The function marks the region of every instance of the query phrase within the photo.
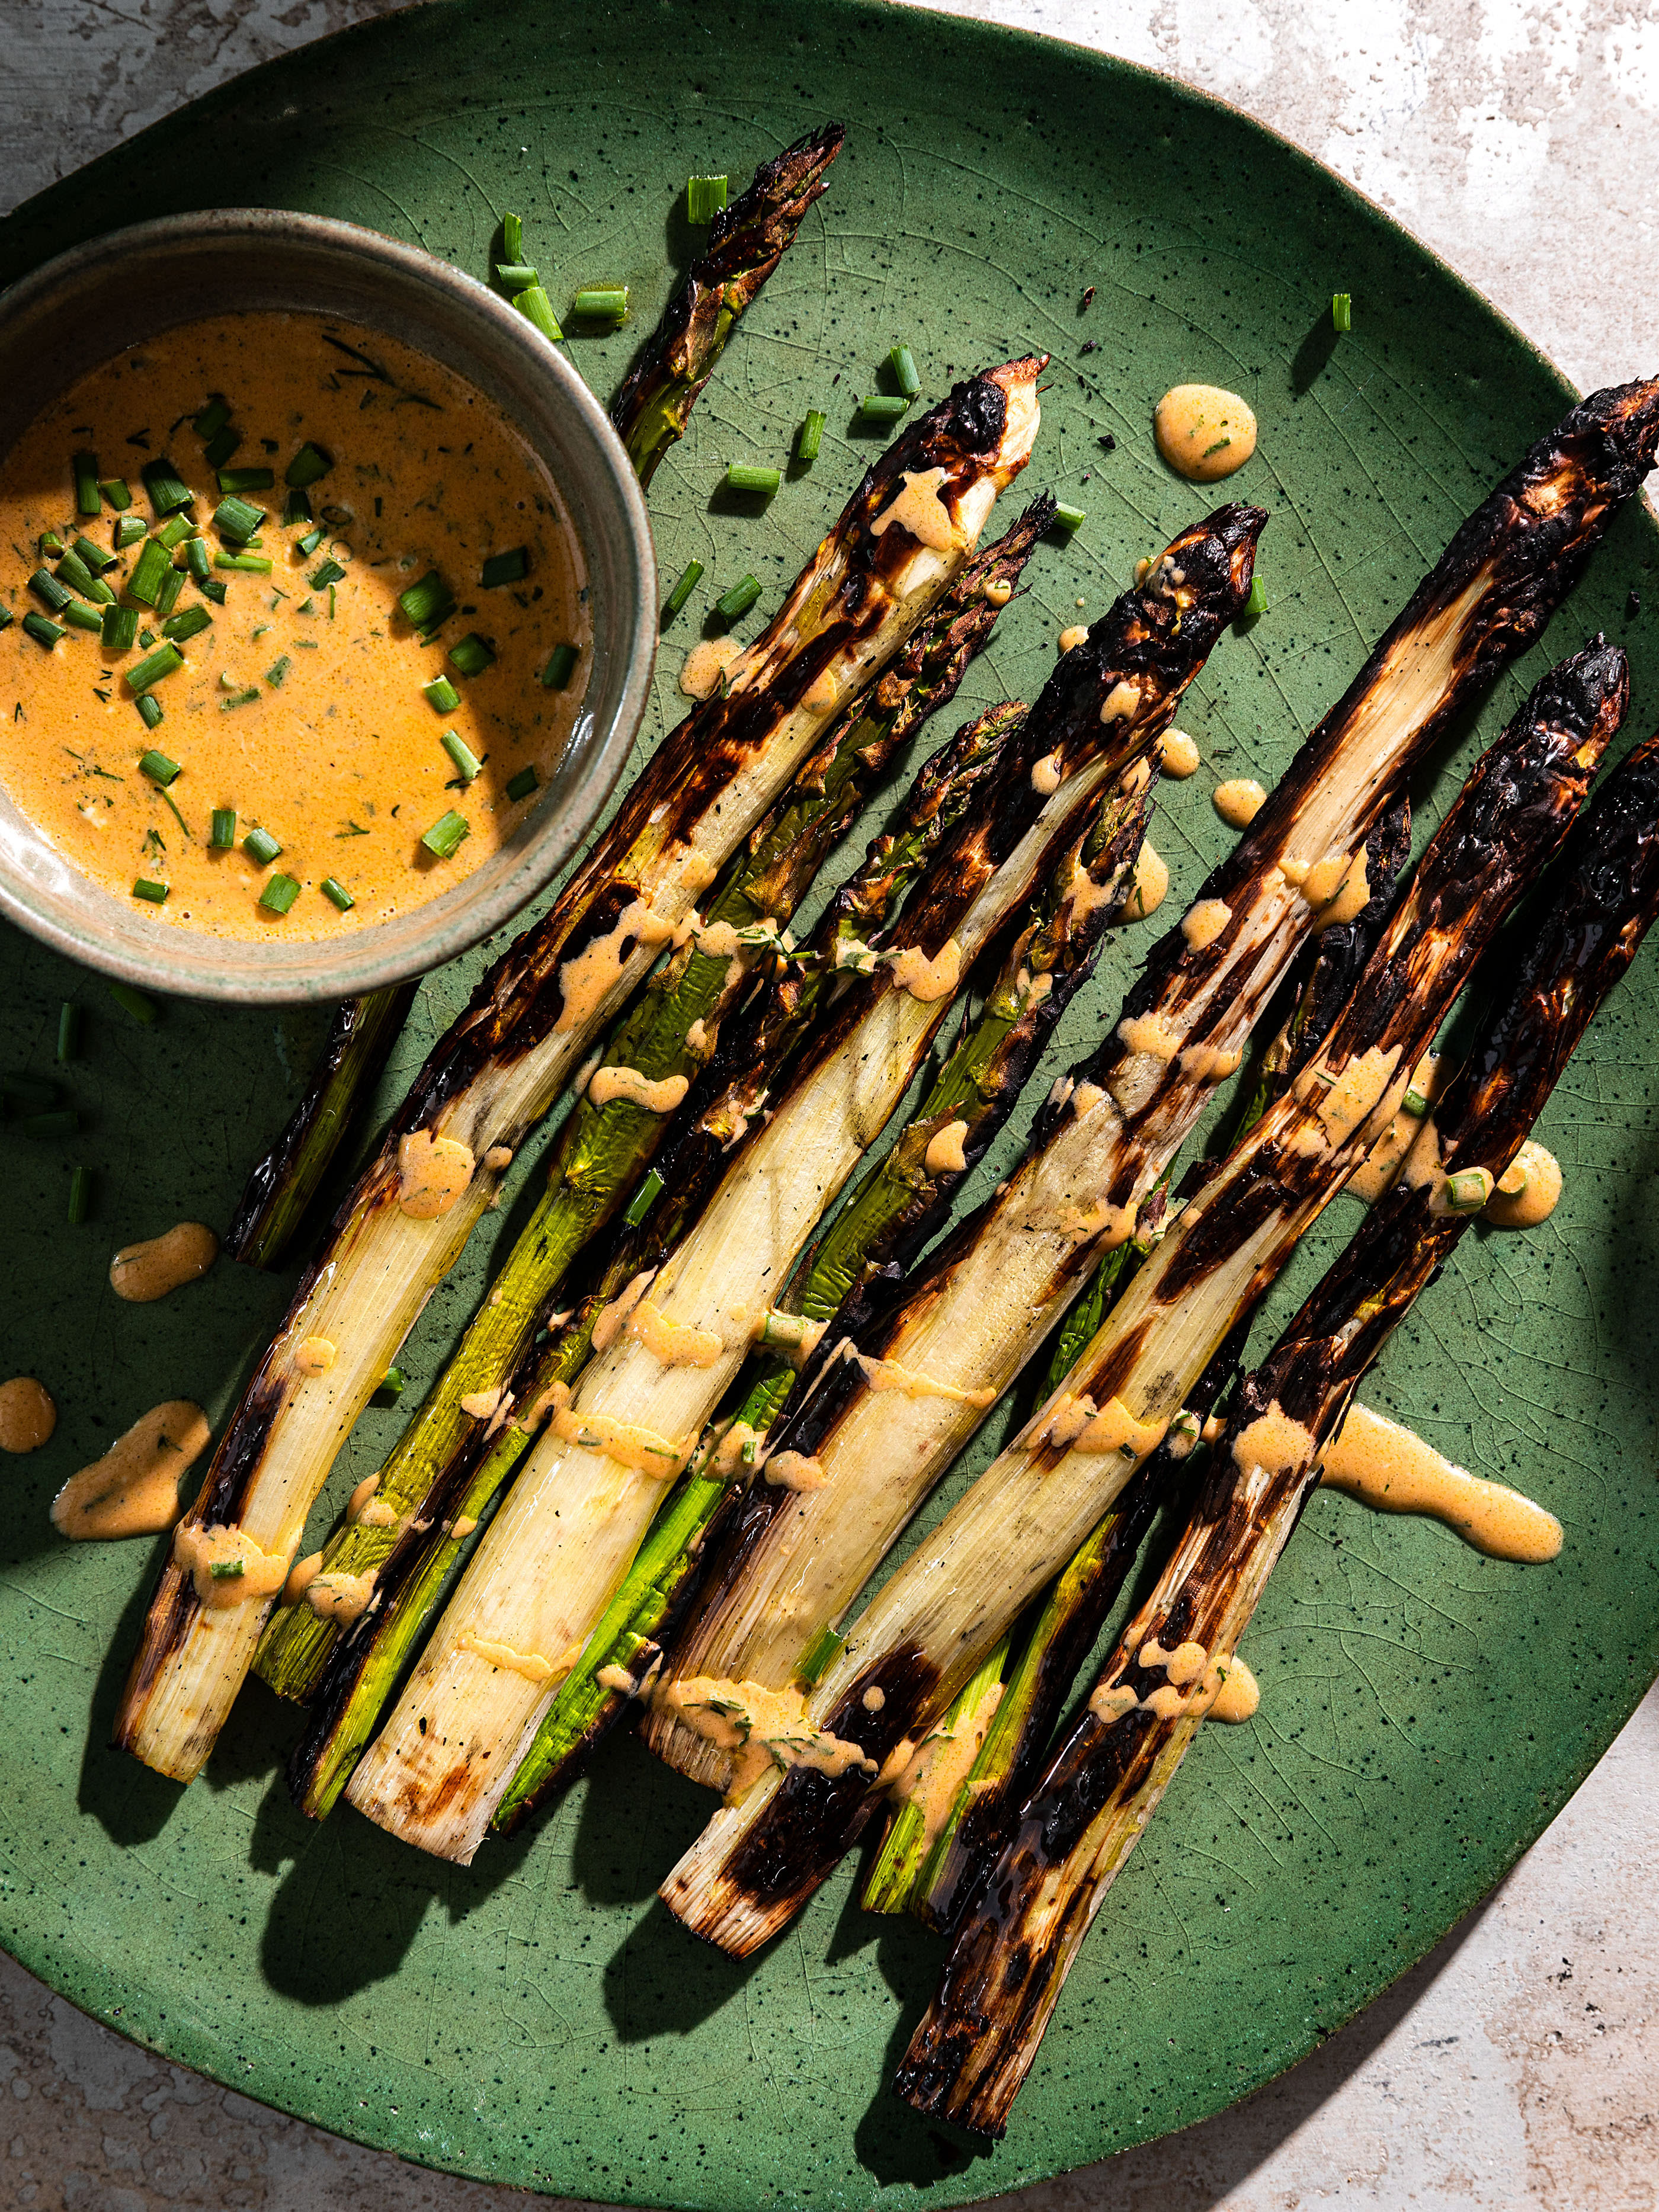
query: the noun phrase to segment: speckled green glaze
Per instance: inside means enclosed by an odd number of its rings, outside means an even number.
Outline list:
[[[1215,2112],[1295,2059],[1416,1959],[1495,1881],[1588,1771],[1659,1666],[1655,1498],[1656,970],[1647,953],[1593,1031],[1545,1119],[1568,1176],[1560,1211],[1530,1237],[1474,1233],[1392,1347],[1369,1393],[1471,1467],[1514,1479],[1564,1519],[1565,1553],[1545,1570],[1484,1561],[1435,1526],[1317,1499],[1245,1644],[1264,1692],[1253,1726],[1206,1733],[1100,1918],[1002,2147],[988,2153],[914,2119],[885,2086],[936,1967],[933,1938],[859,1913],[847,1869],[784,1941],[745,1968],[693,1944],[651,1900],[708,1804],[623,1741],[542,1826],[459,1870],[420,1859],[348,1813],[313,1832],[289,1811],[278,1770],[295,1717],[254,1686],[200,1782],[183,1794],[103,1748],[158,1546],[59,1547],[44,1514],[55,1486],[157,1398],[194,1394],[221,1419],[287,1287],[226,1267],[158,1307],[119,1307],[104,1281],[113,1247],[186,1217],[224,1223],[249,1160],[290,1108],[319,1018],[170,1004],[143,1030],[93,981],[16,938],[3,944],[6,1064],[49,1073],[60,999],[88,1006],[84,1057],[60,1073],[87,1126],[72,1144],[6,1149],[5,1366],[39,1372],[64,1409],[53,1443],[3,1470],[12,1510],[0,1601],[7,1786],[0,1796],[0,1940],[76,2003],[252,2095],[429,2163],[607,2201],[715,2208],[950,2206],[1007,2189]],[[483,270],[496,214],[516,207],[558,308],[580,283],[628,282],[639,327],[653,319],[689,246],[677,196],[688,172],[748,167],[828,114],[850,126],[830,186],[652,489],[659,557],[670,578],[695,554],[709,571],[662,653],[649,735],[675,719],[674,672],[714,594],[750,568],[766,587],[750,635],[872,450],[849,417],[895,339],[910,343],[930,396],[955,373],[1036,343],[1054,353],[1038,458],[1027,477],[1087,509],[1076,538],[1043,549],[960,709],[1040,684],[1061,625],[1101,610],[1142,555],[1206,503],[1155,460],[1151,404],[1177,378],[1232,385],[1259,412],[1261,450],[1231,488],[1273,510],[1261,557],[1267,613],[1222,645],[1182,718],[1205,756],[1200,775],[1163,790],[1155,835],[1182,901],[1224,843],[1207,795],[1222,775],[1273,777],[1470,503],[1564,404],[1555,373],[1430,257],[1330,177],[1241,118],[1121,64],[975,26],[830,1],[697,8],[434,6],[301,53],[148,134],[0,228],[0,275],[120,221],[232,198],[349,216]],[[1572,602],[1420,795],[1419,830],[1546,659],[1601,626],[1633,655],[1632,738],[1659,719],[1654,614],[1658,534],[1630,513]],[[428,1378],[525,1208],[530,1146],[514,1193],[425,1312],[404,1364]],[[731,459],[781,463],[808,404],[830,410],[822,457],[757,515],[733,512],[714,489]],[[1057,1062],[1109,1018],[1146,938],[1126,933],[1066,1020]],[[478,957],[428,979],[387,1096],[462,1002]],[[341,1460],[317,1526],[387,1444],[394,1418],[372,1412]],[[607,396],[633,343],[630,334],[572,340],[573,358]],[[1344,1200],[1275,1301],[1281,1315],[1358,1217]],[[74,1162],[98,1172],[92,1222],[59,1226]],[[1332,290],[1353,295],[1352,335],[1329,332]],[[1002,1172],[1025,1116],[984,1171]]]

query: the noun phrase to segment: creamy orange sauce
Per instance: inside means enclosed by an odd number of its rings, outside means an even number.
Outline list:
[[[33,1451],[48,1441],[56,1427],[57,1408],[49,1393],[34,1377],[19,1376],[0,1385],[0,1449],[15,1455]]]
[[[961,948],[954,937],[948,939],[938,954],[930,958],[917,946],[903,947],[891,961],[894,987],[908,992],[922,1003],[933,1003],[956,989],[961,974]]]
[[[586,1094],[591,1103],[599,1108],[618,1098],[654,1114],[672,1113],[683,1101],[689,1088],[689,1079],[682,1073],[657,1079],[647,1079],[637,1069],[623,1066],[601,1066],[589,1080]]]
[[[1320,1480],[1378,1510],[1422,1514],[1441,1520],[1475,1548],[1489,1556],[1521,1563],[1544,1564],[1558,1556],[1564,1540],[1561,1525],[1553,1514],[1507,1486],[1474,1476],[1451,1463],[1408,1430],[1356,1401],[1351,1406],[1340,1436],[1327,1449]]]
[[[911,1398],[938,1397],[969,1407],[986,1408],[994,1404],[999,1393],[993,1388],[966,1389],[939,1381],[891,1360],[876,1359],[857,1352],[854,1354],[862,1370],[868,1388],[873,1392],[896,1391]]]
[[[689,651],[678,683],[682,694],[699,701],[708,700],[718,691],[744,649],[736,637],[729,636],[700,641]]]
[[[1249,825],[1266,801],[1266,793],[1260,782],[1253,778],[1228,779],[1218,786],[1212,795],[1212,803],[1217,812],[1230,826],[1241,830]]]
[[[1208,483],[1230,476],[1247,462],[1255,449],[1258,428],[1254,412],[1242,398],[1223,388],[1200,384],[1172,386],[1158,402],[1154,416],[1154,434],[1159,453],[1172,469],[1192,482]]]
[[[1197,902],[1183,918],[1181,926],[1183,937],[1188,947],[1195,951],[1205,949],[1222,933],[1231,919],[1231,911],[1225,902],[1217,898]]]
[[[695,1447],[695,1437],[677,1443],[647,1426],[601,1413],[580,1413],[571,1407],[569,1385],[560,1382],[552,1386],[553,1411],[550,1427],[563,1441],[600,1452],[621,1466],[666,1480],[681,1473]]]
[[[1100,709],[1099,719],[1103,725],[1119,719],[1132,719],[1139,708],[1141,696],[1139,685],[1125,678],[1118,682],[1108,695]]]
[[[76,1540],[108,1540],[161,1532],[179,1519],[178,1483],[210,1443],[210,1432],[204,1411],[190,1401],[164,1401],[141,1418],[101,1457],[69,1479],[52,1503],[51,1516],[60,1534]]]
[[[636,1307],[629,1323],[629,1334],[665,1366],[690,1365],[705,1369],[714,1365],[726,1347],[720,1333],[672,1320],[647,1299]]]
[[[1162,904],[1170,887],[1169,866],[1148,841],[1143,842],[1136,860],[1130,887],[1124,899],[1121,914],[1125,922],[1146,919]]]
[[[1126,1018],[1118,1024],[1117,1035],[1131,1052],[1145,1054],[1164,1060],[1174,1060],[1182,1048],[1182,1034],[1168,1026],[1155,1012],[1140,1016]]]
[[[1173,727],[1164,732],[1159,741],[1159,764],[1164,774],[1176,780],[1184,780],[1195,773],[1200,763],[1200,752],[1195,740],[1187,732]]]
[[[209,1271],[217,1256],[218,1241],[213,1231],[199,1224],[180,1223],[160,1237],[121,1249],[112,1261],[108,1278],[117,1296],[128,1302],[153,1302]]]
[[[1060,631],[1058,641],[1059,649],[1063,653],[1070,652],[1086,641],[1089,633],[1086,626],[1079,624],[1067,626]]]
[[[1051,795],[1058,789],[1061,778],[1060,761],[1057,753],[1052,752],[1037,759],[1030,771],[1030,781],[1033,789],[1044,797]]]
[[[928,1175],[934,1176],[947,1172],[963,1173],[967,1166],[963,1145],[969,1127],[965,1120],[953,1120],[935,1133],[928,1143],[924,1158],[924,1166]]]
[[[207,1608],[222,1610],[275,1595],[283,1589],[292,1567],[291,1555],[266,1553],[242,1528],[231,1525],[180,1523],[172,1547],[175,1561],[191,1578],[198,1601]]]
[[[904,471],[900,491],[871,527],[872,536],[880,537],[893,525],[902,528],[921,544],[942,552],[950,552],[963,542],[963,535],[943,496],[948,472],[940,465],[923,471]]]
[[[398,1144],[399,1210],[412,1218],[435,1218],[448,1212],[469,1185],[475,1168],[474,1154],[465,1142],[435,1134],[424,1127],[404,1136]]]
[[[1527,1228],[1538,1225],[1553,1212],[1561,1196],[1565,1179],[1559,1161],[1542,1146],[1529,1139],[1522,1145],[1513,1164],[1500,1177],[1485,1207],[1485,1218],[1504,1228]]]
[[[558,1660],[550,1660],[539,1653],[519,1651],[508,1644],[483,1638],[468,1630],[459,1638],[457,1650],[474,1654],[499,1669],[517,1674],[535,1683],[543,1684],[563,1679],[570,1671],[580,1651],[568,1652]]]
[[[0,470],[0,595],[18,617],[40,605],[27,584],[42,532],[112,552],[115,511],[76,518],[71,455],[94,450],[101,476],[127,482],[132,517],[160,528],[140,471],[164,458],[195,497],[185,514],[213,556],[241,553],[272,563],[268,574],[210,568],[225,600],[216,605],[190,574],[182,543],[171,554],[186,574],[171,617],[204,610],[210,623],[178,644],[185,663],[154,684],[163,720],[147,729],[126,678],[147,648],[106,649],[97,634],[73,628],[48,650],[14,623],[0,635],[0,701],[13,741],[0,757],[0,776],[12,798],[72,865],[155,921],[232,938],[333,936],[404,911],[446,890],[486,860],[536,805],[534,792],[509,800],[508,781],[530,769],[544,788],[566,745],[582,696],[581,666],[560,691],[539,681],[555,647],[568,642],[586,656],[591,635],[580,554],[555,486],[494,405],[448,370],[380,335],[309,316],[258,313],[194,322],[118,356],[83,378],[35,420]],[[227,469],[273,471],[274,484],[237,493],[265,512],[256,547],[230,544],[212,521],[222,494],[191,419],[221,393],[239,441]],[[398,594],[435,569],[457,605],[426,644],[395,605]],[[284,522],[286,469],[306,444],[331,457],[329,470],[305,490],[317,520]],[[447,860],[423,849],[421,836],[453,808],[471,832]],[[468,676],[447,660],[449,648],[474,634],[495,653],[493,663]],[[484,589],[484,559],[524,547],[523,579]],[[286,915],[259,905],[261,890],[279,872],[301,886]],[[143,549],[142,540],[120,551],[103,581],[120,596]],[[262,864],[241,842],[257,825],[278,840],[281,855]],[[226,850],[209,844],[214,810],[235,811],[235,842]],[[179,765],[165,790],[137,766],[149,750]],[[452,731],[483,769],[469,782],[441,742]],[[429,703],[422,688],[445,675],[461,696],[453,708]],[[167,885],[164,904],[138,903],[131,887],[137,878]],[[356,902],[343,913],[319,888],[330,878]],[[162,642],[164,617],[144,606],[138,624]],[[344,574],[313,585],[326,561]]]
[[[766,1481],[774,1486],[801,1492],[821,1489],[829,1480],[826,1471],[817,1458],[793,1451],[783,1451],[768,1457],[763,1469]]]
[[[1006,1686],[997,1680],[988,1684],[970,1710],[959,1714],[955,1723],[925,1741],[897,1778],[896,1794],[921,1811],[925,1842],[930,1845],[939,1837],[984,1744],[987,1734]]]
[[[1046,1429],[1047,1440],[1056,1448],[1073,1449],[1085,1455],[1106,1455],[1123,1450],[1140,1458],[1157,1448],[1168,1424],[1138,1420],[1118,1397],[1110,1397],[1103,1408],[1097,1409],[1092,1397],[1066,1395],[1059,1399]]]
[[[653,1701],[717,1747],[735,1754],[729,1802],[744,1794],[771,1763],[783,1768],[805,1765],[833,1777],[854,1769],[875,1774],[877,1765],[857,1745],[812,1728],[807,1719],[805,1697],[797,1690],[774,1691],[757,1682],[697,1676],[669,1682],[659,1688]]]
[[[1182,1068],[1195,1079],[1201,1081],[1219,1081],[1236,1072],[1242,1060],[1242,1051],[1206,1045],[1184,1047],[1179,1056]]]
[[[1236,1465],[1246,1474],[1258,1468],[1271,1474],[1291,1474],[1311,1457],[1316,1440],[1308,1428],[1285,1413],[1275,1398],[1264,1413],[1245,1426],[1234,1441],[1232,1455]]]
[[[297,1561],[291,1570],[283,1587],[280,1601],[283,1606],[292,1606],[300,1602],[320,1572],[324,1563],[324,1553],[319,1550]]]

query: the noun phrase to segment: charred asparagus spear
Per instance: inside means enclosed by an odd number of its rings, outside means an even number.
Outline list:
[[[1659,740],[1649,740],[1612,776],[1576,832],[1543,902],[1541,924],[1497,1000],[1469,1058],[1441,1097],[1413,1167],[1379,1202],[1264,1363],[1242,1385],[1188,1527],[1152,1593],[1117,1643],[1088,1705],[1024,1801],[1005,1847],[978,1872],[973,1907],[953,1942],[938,1995],[915,2033],[896,2078],[899,2094],[917,2107],[999,2136],[1086,1930],[1191,1742],[1319,1476],[1322,1449],[1338,1431],[1353,1392],[1418,1295],[1447,1261],[1480,1206],[1514,1158],[1595,1012],[1626,969],[1659,909]],[[1179,1649],[1199,1666],[1165,1661]]]
[[[842,1747],[835,1773],[773,1765],[740,1803],[720,1814],[663,1885],[665,1899],[697,1932],[743,1956],[778,1929],[824,1877],[875,1805],[869,1780],[904,1741],[921,1741],[954,1694],[1155,1450],[1217,1350],[1398,1110],[1419,1060],[1510,905],[1559,842],[1623,712],[1627,678],[1622,654],[1597,642],[1548,675],[1475,770],[1432,842],[1339,1020],[1309,1066],[1194,1198],[1125,1291],[1068,1379],[876,1595],[803,1713],[802,1733]]]
[[[630,370],[611,408],[611,418],[645,486],[669,447],[683,435],[687,420],[738,321],[756,299],[793,240],[810,205],[826,191],[825,173],[842,146],[845,128],[832,121],[758,168],[748,190],[713,218],[706,246],[665,310],[656,331]]]
[[[117,1720],[117,1742],[176,1779],[192,1778],[218,1733],[333,1456],[420,1310],[496,1189],[502,1164],[553,1102],[601,1024],[631,991],[730,854],[764,814],[846,702],[899,649],[965,563],[997,495],[1026,463],[1037,426],[1035,356],[970,380],[904,434],[870,471],[768,628],[730,671],[730,690],[694,711],[664,743],[546,916],[496,963],[415,1081],[381,1149],[343,1203],[231,1420],[155,1593]],[[185,1571],[204,1544],[214,1558]]]
[[[1158,944],[1117,1026],[1039,1117],[1030,1152],[1003,1190],[946,1240],[860,1346],[962,1389],[1007,1388],[1040,1347],[1097,1263],[1106,1224],[1132,1219],[1271,1002],[1299,945],[1331,911],[1321,904],[1435,738],[1540,629],[1652,461],[1659,428],[1659,380],[1595,395],[1540,442],[1462,529],[1337,705],[1311,735],[1231,857],[1212,873],[1188,915]],[[826,1486],[768,1522],[744,1516],[743,1558],[726,1553],[665,1663],[663,1677],[700,1676],[786,1690],[807,1650],[850,1607],[888,1537],[969,1440],[981,1418],[971,1404],[869,1392],[859,1370],[842,1369],[835,1397],[819,1392],[800,1436],[777,1441],[813,1454],[826,1468]],[[660,1699],[646,1723],[647,1741],[673,1765],[724,1790],[732,1761]],[[1177,1037],[1174,1057],[1150,1048]]]

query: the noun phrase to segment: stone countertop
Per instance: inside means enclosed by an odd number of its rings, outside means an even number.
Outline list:
[[[1374,2006],[1291,2072],[1224,2116],[1104,2164],[998,2202],[1000,2212],[1289,2212],[1324,2203],[1436,2212],[1545,2206],[1552,2212],[1652,2212],[1659,2203],[1659,2059],[1648,2026],[1659,2009],[1659,1690],[1654,1691],[1587,1784],[1491,1900]],[[1455,9],[1420,0],[1230,0],[1223,10],[1168,0],[963,0],[957,12],[1034,29],[1164,70],[1244,108],[1338,170],[1455,265],[1584,389],[1652,371],[1659,255],[1659,0],[1477,0]],[[155,2059],[83,2016],[0,1954],[0,2206],[48,2212],[510,2212],[523,2195],[437,2175],[340,2141]],[[34,0],[9,10],[9,70],[0,91],[0,199],[12,204],[240,70],[400,3],[386,0]]]

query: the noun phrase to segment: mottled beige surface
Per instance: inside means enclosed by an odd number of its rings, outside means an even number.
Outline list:
[[[1659,1692],[1653,1693],[1589,1783],[1491,1902],[1381,2002],[1300,2067],[1237,2110],[1181,2136],[1000,2203],[1009,2212],[1291,2212],[1333,2203],[1401,2212],[1497,2212],[1522,2205],[1560,2212],[1654,2212],[1659,2199]],[[1653,369],[1659,346],[1659,0],[1474,0],[1474,5],[1410,5],[1410,0],[970,0],[959,11],[1038,29],[1167,70],[1257,114],[1368,191],[1491,295],[1583,388]],[[343,2143],[146,2056],[87,2020],[0,1956],[0,2212],[161,2212],[168,2206],[292,2212],[507,2212],[522,2196],[437,2177]],[[9,67],[0,83],[0,202],[17,200],[240,69],[397,4],[385,0],[0,0]]]

